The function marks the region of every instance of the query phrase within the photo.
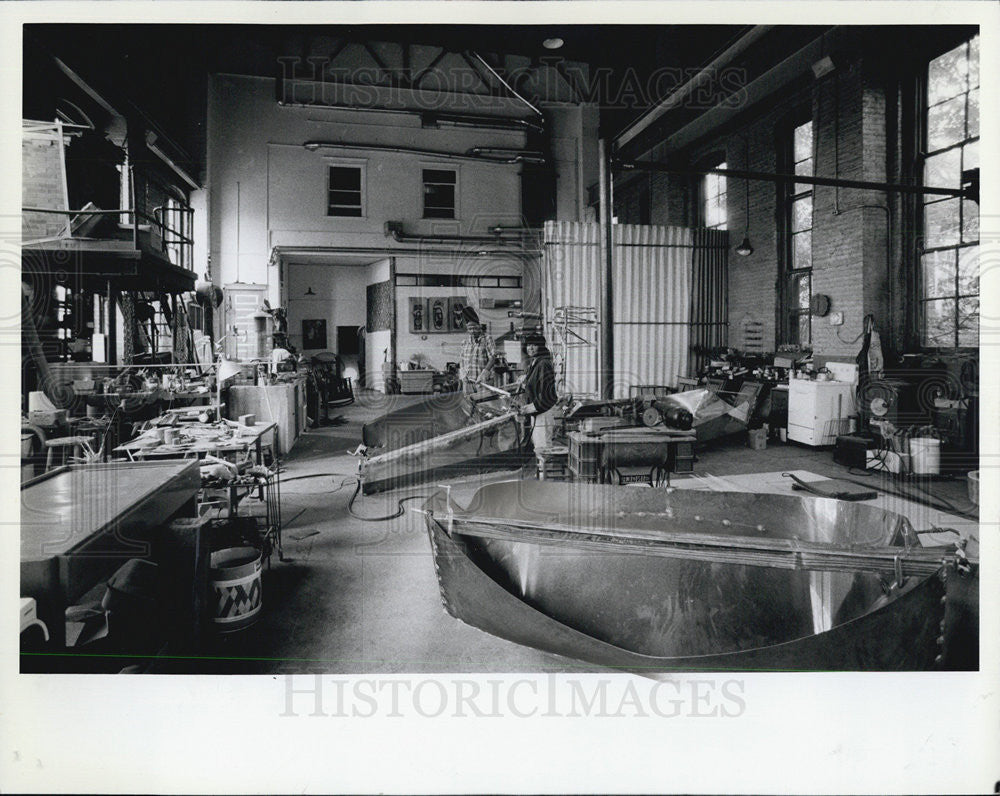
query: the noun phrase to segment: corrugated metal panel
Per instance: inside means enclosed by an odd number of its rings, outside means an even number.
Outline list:
[[[614,313],[615,397],[629,396],[629,386],[641,384],[675,385],[677,376],[686,373],[689,349],[692,260],[692,240],[690,230],[678,227],[623,225],[615,228]]]
[[[692,279],[692,231],[682,227],[617,225],[614,229],[615,396],[628,396],[630,384],[675,385],[677,376],[687,372],[691,339]],[[555,354],[564,358],[566,389],[575,394],[599,394],[599,369],[600,323],[589,327],[553,324],[559,308],[574,307],[601,310],[600,225],[591,223],[550,222],[545,225],[545,325]],[[572,330],[594,343],[563,348],[560,344]]]
[[[546,222],[544,229],[544,315],[549,345],[557,359],[558,376],[562,379],[561,391],[577,395],[595,395],[599,394],[600,342],[600,325],[565,324],[558,329],[554,323],[559,308],[572,307],[596,311],[599,318],[600,300],[600,228],[598,224],[575,222]],[[564,339],[573,342],[566,350],[561,344]],[[578,335],[585,340],[575,339],[574,334]]]

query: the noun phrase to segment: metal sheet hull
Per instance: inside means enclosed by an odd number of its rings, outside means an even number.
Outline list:
[[[428,528],[444,604],[451,615],[490,633],[526,645],[605,666],[646,673],[717,670],[913,670],[931,668],[942,649],[938,639],[946,605],[941,599],[955,578],[908,578],[902,587],[889,590],[886,578],[875,573],[808,571],[654,557],[638,554],[573,550],[572,546],[503,541],[445,532],[445,500],[439,496],[429,502]],[[484,516],[596,526],[615,522],[634,528],[698,528],[710,533],[744,533],[748,526],[778,538],[877,546],[891,545],[899,532],[901,517],[870,507],[831,500],[737,493],[703,493],[524,481],[492,485],[480,489],[467,509],[452,507],[456,518]],[[950,638],[948,646],[967,668],[977,641],[969,636],[968,623],[962,638]]]
[[[429,397],[422,401],[387,413],[364,425],[362,431],[363,442],[366,447],[389,451],[433,438],[468,425],[474,408],[470,400],[461,393],[448,393]]]
[[[362,469],[363,492],[367,494],[448,478],[522,467],[532,456],[523,449],[524,429],[516,419],[478,432],[473,429],[485,417],[468,398],[459,394],[446,394],[387,414],[363,427],[363,442],[378,454],[364,463]],[[461,432],[468,428],[471,434],[462,437]]]

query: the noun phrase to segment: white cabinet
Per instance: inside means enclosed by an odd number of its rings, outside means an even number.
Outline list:
[[[788,439],[814,446],[833,445],[838,435],[848,433],[850,426],[849,418],[855,414],[854,387],[852,383],[836,381],[815,381],[803,379],[791,379],[789,385],[788,425],[787,432]]]

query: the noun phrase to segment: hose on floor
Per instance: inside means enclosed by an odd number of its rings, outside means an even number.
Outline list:
[[[368,522],[380,522],[389,521],[400,517],[404,515],[406,510],[405,503],[412,500],[422,499],[425,500],[430,498],[433,494],[422,494],[403,497],[397,501],[397,511],[391,514],[379,517],[366,517],[355,512],[353,506],[356,499],[361,490],[362,484],[361,479],[354,479],[357,481],[355,490],[348,503],[348,511],[350,515],[357,519]]]

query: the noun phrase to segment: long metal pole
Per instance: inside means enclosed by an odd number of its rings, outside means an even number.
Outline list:
[[[613,165],[626,171],[639,171],[663,173],[680,176],[698,176],[710,173],[733,178],[783,183],[796,183],[820,186],[873,190],[889,193],[898,193],[970,198],[976,198],[975,190],[898,184],[883,182],[812,176],[751,171],[725,168],[689,169],[674,167],[664,163],[645,161],[618,161]]]
[[[613,281],[613,235],[612,218],[613,214],[611,176],[606,139],[599,139],[599,165],[600,213],[602,252],[601,307],[601,397],[606,400],[612,399],[614,390]]]

